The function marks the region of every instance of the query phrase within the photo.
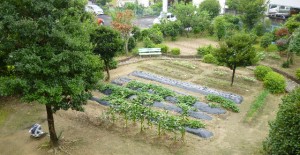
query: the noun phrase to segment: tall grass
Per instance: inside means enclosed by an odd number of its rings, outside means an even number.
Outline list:
[[[265,90],[262,91],[252,103],[249,110],[248,111],[246,115],[245,120],[247,122],[251,122],[263,108],[265,104],[266,99],[269,93],[269,91],[265,89]]]

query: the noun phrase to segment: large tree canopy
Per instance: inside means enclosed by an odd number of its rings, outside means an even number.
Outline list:
[[[199,9],[198,9],[191,3],[184,4],[183,2],[179,2],[181,3],[177,3],[173,6],[172,11],[176,16],[179,21],[181,21],[183,29],[184,28],[192,28],[193,31],[203,31],[209,27],[210,21],[210,17],[207,11],[203,11]],[[187,34],[188,37],[188,32]],[[187,32],[189,31],[185,31]]]
[[[220,9],[220,5],[218,0],[204,0],[199,6],[200,9],[209,12],[209,13],[211,17],[212,18],[213,18],[219,15]]]
[[[91,36],[91,39],[94,44],[94,53],[98,54],[100,55],[102,60],[104,61],[105,69],[107,72],[107,78],[105,79],[109,80],[110,76],[109,71],[109,63],[118,52],[122,52],[123,42],[121,38],[121,36],[119,32],[108,27],[100,26],[95,31]]]
[[[5,83],[0,83],[0,95],[8,95],[19,92],[21,96],[25,101],[30,102],[37,101],[38,103],[46,105],[49,131],[51,141],[54,146],[58,146],[58,139],[55,132],[53,114],[56,111],[60,109],[66,110],[70,108],[76,110],[83,110],[82,106],[91,96],[89,91],[102,76],[101,69],[101,63],[98,58],[91,52],[92,48],[90,41],[90,33],[94,26],[94,18],[83,11],[86,1],[82,0],[36,0],[32,1],[26,0],[2,0],[0,6],[0,31],[1,35],[0,46],[0,50],[2,54],[0,58],[3,66],[13,66],[13,77],[0,77],[2,82],[4,78]],[[9,84],[18,84],[18,87],[14,87]],[[18,88],[18,91],[9,90],[12,88]]]
[[[244,25],[249,29],[252,29],[257,22],[261,19],[263,18],[266,7],[265,1],[263,0],[250,0],[252,1],[246,0],[227,0],[226,3],[230,9],[236,10],[240,13],[241,19],[242,20]]]
[[[225,43],[220,45],[220,50],[217,50],[214,54],[219,62],[224,64],[228,67],[233,70],[231,85],[232,86],[233,84],[235,72],[236,68],[240,66],[246,66],[251,65],[256,62],[256,53],[252,45],[253,45],[255,40],[254,39],[251,35],[244,33],[237,33],[232,36],[227,38],[225,41]]]

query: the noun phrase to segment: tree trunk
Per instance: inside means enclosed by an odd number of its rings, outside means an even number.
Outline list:
[[[55,129],[54,123],[53,112],[51,106],[52,105],[46,105],[47,117],[48,125],[50,136],[50,141],[53,147],[57,147],[58,145],[58,140]]]
[[[105,80],[108,81],[110,79],[109,66],[109,62],[108,61],[104,61],[105,65],[106,73],[107,71],[107,76]]]
[[[125,39],[125,50],[127,56],[128,54],[128,45],[129,37],[126,36]]]
[[[231,86],[233,86],[234,79],[236,67],[236,64],[234,64],[232,76],[231,82]]]

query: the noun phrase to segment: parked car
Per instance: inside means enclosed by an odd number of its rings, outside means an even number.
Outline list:
[[[161,13],[160,16],[154,19],[153,24],[160,24],[162,19],[163,21],[164,19],[168,21],[172,21],[172,22],[177,20],[176,16],[171,13]]]
[[[85,6],[85,11],[90,12],[96,15],[100,15],[104,14],[104,12],[102,8],[101,8],[97,5],[91,4],[89,4]]]

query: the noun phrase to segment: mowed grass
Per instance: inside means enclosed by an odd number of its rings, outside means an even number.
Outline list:
[[[246,122],[250,122],[254,120],[258,114],[263,109],[266,102],[266,99],[269,94],[269,91],[265,89],[265,90],[262,91],[253,102],[250,107],[250,108],[247,113],[244,120]]]

